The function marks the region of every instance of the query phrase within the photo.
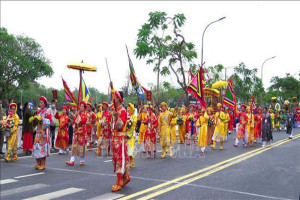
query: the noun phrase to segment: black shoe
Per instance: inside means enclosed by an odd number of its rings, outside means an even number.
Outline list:
[[[5,155],[5,153],[1,151],[0,153],[1,155]]]
[[[292,139],[292,137],[289,137],[289,139]]]

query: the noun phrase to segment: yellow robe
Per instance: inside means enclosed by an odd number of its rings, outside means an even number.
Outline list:
[[[101,134],[101,128],[100,121],[102,117],[103,112],[101,111],[102,112],[98,112],[96,116],[97,118],[97,124],[96,122],[97,126],[97,140],[100,138]]]
[[[197,121],[196,124],[196,126],[200,127],[199,131],[198,140],[198,146],[205,147],[207,146],[207,129],[209,117],[205,111],[204,116],[200,116]]]
[[[7,151],[7,157],[9,157],[12,153],[15,156],[17,156],[17,152],[18,136],[18,130],[19,118],[17,114],[13,114],[12,116],[8,116],[5,120],[12,119],[13,121],[13,127],[11,129],[12,134],[7,139],[8,150]]]
[[[135,140],[135,130],[137,121],[137,117],[133,114],[130,117],[131,122],[132,120],[132,124],[131,128],[127,129],[126,133],[127,139],[128,155],[129,156],[134,156]]]
[[[172,147],[176,142],[176,131],[177,117],[173,117],[175,118],[172,118],[171,122],[170,126],[171,124],[170,128],[171,136]]]
[[[183,123],[182,125],[178,125],[179,138],[179,142],[182,143],[186,142],[185,141],[186,129],[186,123],[187,117],[186,115],[182,115]]]
[[[162,148],[165,148],[170,146],[171,145],[170,136],[170,124],[172,117],[172,113],[168,111],[164,111],[166,112],[161,112],[159,116],[158,123],[158,131],[160,134],[160,144]]]
[[[247,113],[248,120],[246,125],[247,131],[247,141],[250,142],[248,141],[253,141],[254,139],[254,116],[252,113],[252,121],[250,124],[251,118],[251,114],[249,113]]]
[[[228,113],[224,113],[225,115],[224,125],[224,129],[225,133],[223,134],[227,135],[228,134],[228,130],[229,122],[230,118]]]
[[[271,116],[272,126],[273,130],[275,127],[275,115],[276,114],[272,113],[269,115]]]
[[[140,128],[139,131],[138,140],[138,144],[140,144],[144,142],[145,133],[147,128],[147,125],[143,123],[143,122],[148,114],[146,113],[140,113],[138,117],[138,120],[142,121],[141,122]]]
[[[212,140],[217,142],[221,142],[225,141],[225,136],[226,136],[224,128],[225,114],[224,112],[220,111],[215,114],[215,118],[216,124],[214,132],[212,139]]]

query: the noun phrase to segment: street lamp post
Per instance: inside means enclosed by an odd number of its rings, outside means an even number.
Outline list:
[[[226,18],[227,17],[223,17],[219,19],[215,21],[214,21],[207,25],[203,32],[202,37],[202,42],[201,57],[201,67],[203,64],[203,49],[204,35],[206,30],[210,25],[214,23],[222,20]]]
[[[261,70],[261,75],[262,87],[263,85],[263,67],[265,63],[269,60],[273,59],[277,56],[272,56],[274,57],[271,57],[265,60],[262,65]],[[261,96],[261,106],[263,102],[262,94],[262,92],[260,96]]]

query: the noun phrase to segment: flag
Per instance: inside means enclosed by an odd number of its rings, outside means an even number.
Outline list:
[[[65,92],[65,97],[67,102],[70,106],[77,107],[77,103],[75,98],[73,94],[70,90],[67,84],[63,78],[62,78],[64,90]]]
[[[201,66],[199,71],[194,77],[190,83],[191,84],[187,87],[187,91],[191,93],[195,98],[199,100],[200,104],[205,108],[206,108],[206,104],[204,96],[203,87],[204,80],[203,77],[203,66],[202,68]]]
[[[85,82],[82,77],[81,77],[79,89],[79,101],[84,100],[82,101],[88,102],[90,97],[90,93],[85,83]]]
[[[230,107],[231,108],[236,108],[236,101],[235,92],[234,92],[232,79],[231,76],[228,82],[227,88],[224,99],[223,100],[223,104],[224,104]]]
[[[128,51],[127,47],[126,45],[127,52],[129,63],[130,74],[130,78],[132,86],[135,90],[139,97],[140,98],[145,99],[145,92],[147,95],[147,91],[148,93],[150,92],[143,87],[141,85],[137,79],[136,74],[135,76],[135,72],[132,61],[131,61]]]

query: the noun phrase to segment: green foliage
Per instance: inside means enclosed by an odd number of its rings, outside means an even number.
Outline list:
[[[211,88],[212,84],[216,82],[216,81],[223,80],[223,72],[224,66],[221,64],[219,64],[214,66],[210,66],[207,68],[207,72],[210,79],[207,79],[206,82],[206,87],[207,87]]]
[[[33,39],[26,36],[20,35],[16,36],[9,34],[5,28],[0,28],[0,46],[1,50],[0,59],[0,73],[1,77],[0,82],[0,99],[7,98],[14,98],[16,95],[18,90],[22,89],[26,89],[30,87],[30,83],[43,76],[50,76],[54,73],[50,65],[50,61],[45,56],[42,47]]]
[[[290,100],[291,102],[292,97],[297,97],[299,100],[300,96],[300,79],[298,80],[294,77],[287,73],[285,77],[281,78],[277,76],[273,77],[272,76],[271,82],[272,84],[269,89],[266,96],[265,97],[265,101],[270,101],[271,97],[275,96],[276,97],[282,102],[285,100]],[[299,76],[300,78],[300,73]]]

